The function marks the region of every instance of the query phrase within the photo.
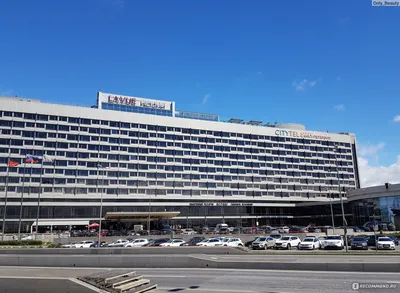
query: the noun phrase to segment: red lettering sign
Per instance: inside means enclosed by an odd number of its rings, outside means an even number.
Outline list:
[[[108,101],[109,103],[125,105],[134,105],[136,104],[136,100],[135,98],[131,98],[120,96],[113,96],[109,95],[108,97]]]

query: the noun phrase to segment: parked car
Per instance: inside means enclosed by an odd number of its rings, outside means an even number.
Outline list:
[[[303,239],[298,246],[298,249],[310,249],[312,250],[321,248],[320,247],[320,241],[315,237],[307,237]]]
[[[309,233],[321,233],[321,229],[319,228],[313,227],[309,227],[307,228]]]
[[[95,242],[90,240],[86,240],[84,241],[79,242],[73,247],[78,248],[90,248],[90,246]]]
[[[284,235],[278,234],[273,234],[271,233],[269,237],[271,237],[275,239],[275,240],[279,239]]]
[[[149,242],[147,239],[141,238],[137,238],[139,239],[135,239],[125,244],[124,247],[141,247]]]
[[[297,247],[300,243],[301,241],[299,237],[293,236],[284,236],[275,241],[275,249],[285,249],[289,250],[293,247]]]
[[[61,245],[61,248],[75,248],[75,247],[77,243],[75,241],[74,243],[70,243]]]
[[[252,240],[248,240],[250,241],[245,242],[245,247],[251,248],[252,244],[253,243],[260,237],[256,237]]]
[[[223,242],[223,246],[232,247],[243,247],[244,245],[241,239],[237,238],[227,238],[226,241]]]
[[[368,250],[368,245],[367,240],[363,237],[354,237],[352,240],[351,245],[351,249],[354,250]]]
[[[123,246],[129,242],[130,241],[126,239],[119,239],[109,244],[108,247],[125,247]]]
[[[394,236],[387,236],[390,238],[394,241],[396,247],[397,246],[399,245],[399,241],[398,238],[397,238]]]
[[[263,249],[267,250],[269,248],[273,248],[275,245],[276,238],[275,240],[274,238],[269,236],[270,237],[260,237],[255,240],[252,244],[251,248],[255,250],[259,249]]]
[[[160,244],[160,247],[169,247],[184,246],[185,242],[183,239],[170,239],[170,240],[164,243]]]
[[[90,245],[90,248],[95,248],[99,247],[98,245],[98,241],[96,241]],[[108,247],[108,243],[105,241],[101,241],[100,243],[100,247]]]
[[[370,248],[371,246],[375,247],[376,245],[377,236],[376,238],[375,235],[371,235],[366,237],[365,238],[367,242],[367,244]]]
[[[204,240],[206,238],[202,237],[194,237],[190,239],[183,245],[186,246],[196,246],[196,244]]]
[[[188,229],[181,229],[183,235],[194,235],[197,233],[192,229],[186,228]]]
[[[391,250],[395,250],[395,244],[393,240],[391,238],[387,237],[378,237],[377,242],[377,248],[380,250],[388,249]]]
[[[208,238],[196,244],[196,246],[203,246],[207,247],[214,246],[221,246],[223,242],[222,239],[218,238]]]
[[[326,236],[326,237],[322,244],[322,248],[325,249],[343,249],[344,247],[344,242],[343,237],[342,237],[338,235],[328,235],[330,236]]]
[[[157,247],[164,243],[168,242],[171,239],[167,238],[161,238],[159,239],[154,239],[150,240],[147,244],[143,245],[143,247]]]

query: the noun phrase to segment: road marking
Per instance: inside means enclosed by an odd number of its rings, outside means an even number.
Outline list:
[[[400,273],[390,272],[370,272],[354,271],[350,272],[346,271],[320,271],[298,270],[275,270],[253,269],[229,269],[207,268],[157,268],[157,270],[179,271],[208,271],[241,272],[261,272],[284,273],[282,272],[292,273],[319,274],[356,274],[367,275],[394,275],[398,276]],[[12,269],[21,270],[26,269],[55,270],[104,270],[123,270],[128,269],[125,267],[120,268],[114,267],[104,267],[100,268],[92,267],[53,267],[21,266],[0,266],[0,269]],[[154,268],[141,268],[135,267],[135,271],[154,271]]]
[[[203,292],[211,292],[215,293],[222,292],[243,293],[255,293],[258,291],[247,291],[241,290],[223,289],[219,289],[202,287],[198,289],[202,291]],[[164,290],[169,292],[174,288],[168,287],[157,287],[158,290]],[[188,288],[187,288],[183,288],[178,286],[178,287],[184,289],[185,291],[183,292],[186,292],[186,289],[188,293],[190,291],[188,290],[193,291],[193,292],[197,290],[192,290]],[[277,291],[276,293],[278,293]]]
[[[42,277],[24,276],[0,276],[0,279],[39,279],[44,280],[42,279],[55,280],[67,280],[70,278],[62,277]]]
[[[177,275],[158,275],[146,274],[147,273],[143,274],[144,277],[165,278],[187,278],[187,276]]]

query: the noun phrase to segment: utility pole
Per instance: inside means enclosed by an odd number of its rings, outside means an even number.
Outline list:
[[[348,252],[348,248],[347,229],[347,222],[345,218],[344,206],[342,193],[341,190],[340,181],[339,170],[339,166],[337,158],[337,152],[339,152],[339,148],[338,145],[335,145],[335,157],[337,173],[338,183],[339,194],[341,202],[342,218],[344,228],[345,246],[346,252]]]

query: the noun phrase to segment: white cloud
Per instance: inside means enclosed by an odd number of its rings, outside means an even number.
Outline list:
[[[335,105],[334,108],[336,110],[341,111],[345,110],[345,108],[344,104],[338,104],[340,105]]]
[[[397,158],[396,162],[389,166],[374,166],[370,164],[370,160],[374,159],[378,162],[378,153],[386,146],[383,142],[376,144],[372,144],[360,145],[357,147],[359,156],[358,161],[359,165],[360,177],[360,181],[361,187],[367,187],[371,186],[382,185],[387,182],[394,184],[395,183],[400,183],[400,154]]]
[[[395,163],[389,166],[371,166],[367,158],[363,157],[359,157],[358,161],[359,165],[360,175],[360,181],[361,187],[366,187],[378,185],[382,185],[387,182],[394,184],[396,183],[400,183],[400,154]]]
[[[203,98],[202,100],[202,104],[206,104],[207,103],[210,96],[210,94],[206,94]]]
[[[394,122],[400,122],[400,115],[396,115],[393,119]]]
[[[295,87],[296,91],[302,91],[308,88],[312,88],[313,87],[317,84],[316,80],[312,81],[306,80],[308,79],[303,79],[303,80],[299,82],[295,81],[292,84],[293,87]]]
[[[358,150],[358,154],[361,156],[368,156],[377,155],[377,153],[385,147],[385,143],[381,142],[380,143],[373,145],[375,144],[359,144],[357,148]]]

